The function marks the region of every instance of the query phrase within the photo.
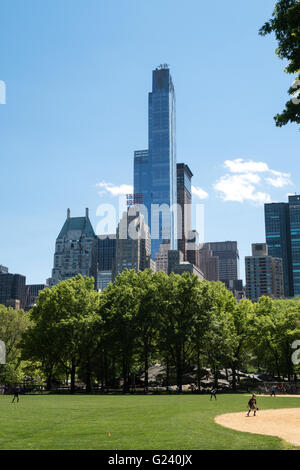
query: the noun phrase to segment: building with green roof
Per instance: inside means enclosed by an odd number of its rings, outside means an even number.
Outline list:
[[[79,274],[90,277],[92,275],[96,281],[97,277],[97,238],[93,228],[89,219],[88,209],[86,209],[85,217],[70,217],[70,209],[67,210],[67,218],[56,240],[54,260],[54,266],[52,271],[51,286],[56,285],[59,281],[68,279]]]

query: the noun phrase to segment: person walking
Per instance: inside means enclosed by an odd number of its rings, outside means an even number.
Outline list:
[[[13,404],[16,398],[18,403],[19,401],[19,393],[18,389],[16,389],[14,390],[14,394],[12,402]]]
[[[271,388],[271,397],[274,396],[275,397],[276,396],[275,392],[276,388],[274,384]]]
[[[216,394],[217,392],[217,388],[213,387],[211,390],[210,395],[210,402],[214,396],[215,400],[217,400]]]

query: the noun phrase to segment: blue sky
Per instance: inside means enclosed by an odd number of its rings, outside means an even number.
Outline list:
[[[240,248],[242,275],[244,268],[243,257],[250,253],[250,243],[264,241],[263,201],[286,201],[288,193],[299,192],[299,129],[294,124],[281,129],[275,127],[273,116],[283,108],[293,78],[283,73],[283,64],[274,54],[276,44],[274,38],[260,38],[258,29],[271,14],[276,0],[236,0],[208,2],[203,0],[51,0],[4,0],[1,5],[0,32],[1,55],[0,66],[0,79],[5,81],[7,89],[7,105],[0,105],[1,206],[0,263],[9,267],[10,271],[25,274],[29,283],[42,283],[51,273],[55,242],[69,207],[73,216],[83,216],[85,207],[89,207],[91,220],[95,228],[100,220],[95,213],[100,203],[116,203],[119,185],[132,185],[133,150],[147,148],[147,94],[151,88],[151,70],[161,63],[170,63],[177,98],[177,162],[187,162],[194,174],[193,183],[203,200],[194,193],[194,201],[205,204],[205,241],[237,240]],[[100,188],[97,183],[110,183]]]

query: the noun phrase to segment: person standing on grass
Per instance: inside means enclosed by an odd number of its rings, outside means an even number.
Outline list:
[[[276,388],[274,384],[271,389],[271,396],[275,396],[274,397],[276,396],[275,393]]]
[[[14,394],[12,402],[13,404],[16,398],[18,403],[19,401],[19,393],[18,389],[16,389],[14,390]]]
[[[213,387],[210,393],[210,402],[214,396],[215,400],[218,398],[216,398],[217,388]]]
[[[252,415],[256,416],[256,412],[258,409],[257,407],[256,396],[254,393],[248,403],[248,407],[249,409],[247,414],[248,418],[250,416],[250,412],[253,411],[254,414]]]

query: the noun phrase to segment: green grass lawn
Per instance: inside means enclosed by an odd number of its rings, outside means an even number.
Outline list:
[[[214,417],[220,414],[245,410],[249,397],[241,395],[219,395],[217,401],[209,401],[209,396],[84,396],[80,395],[70,396],[51,396],[20,396],[20,403],[10,404],[12,396],[0,396],[0,449],[72,449],[145,450],[190,449],[289,449],[293,447],[278,438],[242,433],[224,428],[214,423]],[[258,399],[258,406],[262,409],[300,407],[300,398],[263,397]]]

